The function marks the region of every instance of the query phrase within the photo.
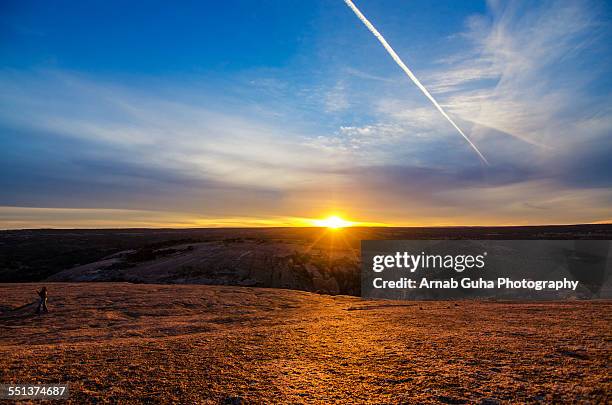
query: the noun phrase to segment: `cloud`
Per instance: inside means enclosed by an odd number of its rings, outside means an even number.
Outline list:
[[[612,125],[609,106],[612,102],[609,82],[606,78],[612,68],[609,57],[611,28],[598,3],[584,2],[548,1],[537,5],[514,2],[490,2],[488,14],[470,16],[466,21],[466,30],[448,39],[447,53],[431,70],[422,72],[425,84],[440,95],[440,103],[449,109],[496,164],[523,168],[520,172],[534,172],[543,178],[558,178],[561,182],[580,177],[592,185],[596,178],[599,186],[612,180],[605,172],[600,155],[607,152]],[[395,142],[397,151],[419,147],[414,138],[422,141],[421,160],[404,160],[405,164],[438,165],[440,161],[430,157],[442,154],[453,165],[467,166],[458,159],[462,150],[454,144],[443,145],[450,140],[448,126],[436,117],[433,109],[425,107],[385,85],[381,85],[373,103],[377,116],[364,124],[342,126],[351,129],[351,143],[358,139],[371,145],[383,145]],[[388,164],[396,164],[401,153],[393,152],[386,156]],[[436,155],[426,155],[436,141],[438,145]]]
[[[576,136],[570,129],[573,122],[606,104],[590,105],[595,95],[587,93],[590,83],[601,77],[601,70],[584,68],[583,57],[597,58],[597,53],[602,51],[603,34],[610,29],[597,20],[597,4],[577,2],[556,1],[543,3],[526,9],[518,3],[491,2],[491,16],[472,17],[468,22],[468,29],[463,35],[473,47],[466,58],[432,75],[433,86],[454,91],[444,104],[463,119],[503,132],[520,140],[540,147],[557,148],[565,146],[565,142]],[[486,130],[482,131],[477,128],[473,129],[476,137],[481,138],[486,136]],[[609,102],[609,97],[599,96],[601,103]],[[482,84],[473,81],[491,79]]]
[[[346,93],[345,86],[341,80],[336,85],[325,94],[325,107],[327,112],[337,112],[345,110],[349,108],[350,104]]]
[[[395,83],[395,81],[389,78],[384,77],[364,71],[352,67],[348,67],[344,69],[345,73],[346,73],[360,79],[364,79],[387,83]]]
[[[195,214],[187,215],[183,212],[117,209],[78,209],[70,208],[22,207],[0,206],[0,219],[1,229],[55,228],[141,228],[170,227],[174,228],[195,227],[250,227],[273,226],[291,226],[308,224],[301,218],[270,216],[265,219],[250,216],[232,217],[209,217]]]
[[[4,78],[3,83],[11,82],[12,91],[3,92],[0,101],[5,107],[1,113],[3,125],[27,131],[47,134],[54,137],[72,138],[87,142],[87,149],[79,152],[88,156],[129,162],[135,165],[163,168],[173,172],[235,186],[282,190],[302,184],[324,181],[342,161],[335,156],[327,156],[319,150],[308,147],[306,142],[299,142],[310,136],[266,121],[247,118],[238,111],[234,114],[218,111],[207,106],[210,100],[202,100],[199,104],[180,101],[187,95],[177,92],[174,99],[165,99],[144,92],[104,83],[95,82],[79,77],[43,73],[30,75],[14,74]]]
[[[426,97],[436,108],[439,112],[457,131],[467,142],[485,164],[489,165],[487,160],[478,148],[472,141],[455,122],[444,110],[427,89],[406,65],[393,48],[389,45],[387,41],[361,12],[351,0],[344,0],[347,5],[356,15],[367,28],[372,33],[385,49],[394,61],[404,72]]]

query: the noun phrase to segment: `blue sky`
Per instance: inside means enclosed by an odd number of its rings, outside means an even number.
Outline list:
[[[611,11],[608,2],[398,1],[361,0],[355,2],[451,116],[485,154],[492,165],[484,167],[469,146],[409,80],[346,5],[341,1],[244,1],[125,4],[121,2],[4,2],[0,7],[0,209],[0,227],[175,226],[296,224],[299,220],[338,212],[357,221],[404,225],[470,225],[599,222],[612,220]]]

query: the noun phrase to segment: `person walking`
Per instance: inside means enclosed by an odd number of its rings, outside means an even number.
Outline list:
[[[39,296],[39,301],[38,306],[36,310],[36,314],[40,314],[41,310],[41,308],[44,313],[48,313],[47,302],[47,289],[44,285],[41,290],[37,292]]]

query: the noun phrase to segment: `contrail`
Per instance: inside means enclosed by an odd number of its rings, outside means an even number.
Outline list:
[[[374,35],[397,64],[415,84],[432,103],[437,109],[452,125],[463,137],[469,144],[482,160],[485,164],[490,165],[487,160],[475,145],[464,133],[446,113],[425,87],[421,83],[408,67],[404,63],[401,59],[385,39],[363,14],[360,11],[351,0],[343,0],[347,5]]]

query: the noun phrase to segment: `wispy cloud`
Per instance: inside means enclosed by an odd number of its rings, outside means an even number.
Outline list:
[[[588,49],[593,53],[601,52],[602,36],[609,27],[603,26],[597,18],[597,4],[557,1],[544,3],[526,10],[518,3],[490,2],[491,16],[473,17],[468,21],[467,30],[463,35],[473,47],[466,58],[453,65],[446,65],[444,72],[437,72],[431,77],[434,87],[455,91],[444,104],[463,119],[476,123],[485,128],[492,128],[534,145],[558,148],[575,137],[570,128],[583,114],[600,109],[602,105],[585,105],[585,100],[593,101],[592,95],[586,96],[585,91],[590,81],[599,79],[602,72],[595,69],[585,69],[581,62],[584,50]],[[480,137],[486,136],[486,131],[475,127],[475,136]],[[489,83],[474,83],[474,81],[492,79]]]
[[[3,92],[0,101],[6,106],[1,113],[4,124],[61,137],[70,137],[91,142],[91,152],[96,153],[96,144],[101,150],[120,149],[122,158],[145,164],[161,166],[174,171],[185,171],[202,178],[209,178],[222,183],[266,189],[289,189],[297,184],[323,181],[343,161],[336,156],[327,156],[319,150],[310,149],[298,139],[307,139],[308,135],[261,120],[246,118],[242,115],[216,111],[205,104],[210,100],[197,104],[181,101],[185,96],[179,92],[173,101],[114,85],[98,83],[72,76],[54,77],[52,81],[44,74],[12,75],[10,80],[15,91]],[[308,161],[300,158],[306,155],[310,156]]]
[[[387,41],[361,12],[351,0],[344,0],[347,5],[357,16],[378,40],[396,63],[431,102],[442,115],[459,133],[467,142],[477,154],[484,163],[488,164],[487,160],[478,148],[467,136],[462,130],[444,110],[427,89],[406,65],[393,48],[389,45]]]
[[[325,108],[327,112],[339,112],[348,109],[350,105],[344,83],[342,81],[338,81],[338,82],[332,89],[328,90],[324,97]]]

